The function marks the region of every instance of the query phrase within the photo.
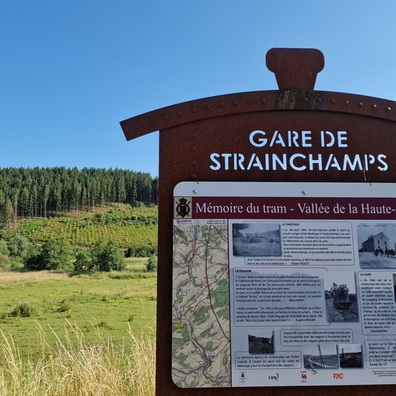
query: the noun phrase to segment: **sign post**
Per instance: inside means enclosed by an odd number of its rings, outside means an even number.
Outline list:
[[[314,90],[316,75],[325,66],[321,51],[305,49],[272,49],[267,54],[267,66],[275,74],[280,89],[218,96],[184,103],[153,111],[121,122],[127,140],[160,130],[158,303],[157,308],[157,395],[235,395],[290,394],[290,385],[297,396],[321,393],[329,396],[336,384],[338,394],[393,394],[396,381],[396,307],[394,279],[396,275],[396,160],[396,103],[372,97]]]

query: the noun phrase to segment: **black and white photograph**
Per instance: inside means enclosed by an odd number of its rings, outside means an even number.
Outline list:
[[[303,357],[304,363],[304,368],[309,369],[334,369],[338,368],[338,361],[337,350],[336,345],[332,344],[325,344],[327,343],[318,344],[304,345]]]
[[[339,360],[340,364],[340,368],[363,368],[363,361],[362,346],[359,344],[339,344],[338,347]]]
[[[248,223],[234,223],[232,227],[233,256],[256,257],[266,257],[281,256],[281,248],[280,227],[280,223],[254,222]]]
[[[274,348],[273,331],[271,330],[261,331],[257,331],[249,333],[248,336],[249,354],[270,354],[274,353]]]
[[[358,306],[356,291],[356,284],[354,274],[349,272],[341,273],[330,273],[332,272],[326,274],[325,281],[326,316],[327,322],[359,322]]]
[[[363,269],[396,269],[396,224],[392,223],[386,224],[376,223],[372,224],[369,223],[365,224],[359,224],[357,228],[357,232],[359,251],[359,257],[360,267]]]

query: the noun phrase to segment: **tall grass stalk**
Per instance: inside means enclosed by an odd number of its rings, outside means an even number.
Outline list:
[[[100,330],[95,325],[96,337],[95,342],[88,344],[84,339],[83,331],[67,322],[63,337],[53,332],[56,338],[56,346],[51,346],[47,341],[45,330],[37,324],[37,335],[40,353],[32,359],[23,359],[17,345],[13,341],[12,337],[0,331],[0,395],[5,396],[127,396],[153,396],[155,388],[155,343],[152,336],[153,329],[147,329],[149,334],[143,334],[138,337],[128,330],[128,339],[124,344],[117,346],[109,339],[104,339],[100,334]]]

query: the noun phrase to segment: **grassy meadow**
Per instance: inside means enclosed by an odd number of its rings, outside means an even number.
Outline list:
[[[11,272],[0,273],[0,329],[11,334],[14,340],[24,353],[34,354],[36,346],[35,336],[37,324],[46,329],[50,326],[55,333],[59,334],[63,332],[65,325],[69,323],[76,326],[82,330],[87,341],[96,338],[95,331],[99,330],[104,337],[111,337],[116,344],[122,342],[129,327],[135,335],[155,328],[156,282],[156,274],[143,272],[144,265],[138,264],[145,259],[128,259],[129,262],[135,261],[133,267],[142,268],[142,272],[119,272],[72,276],[60,273],[52,273],[48,271],[32,272]],[[54,336],[50,334],[49,338],[53,340]]]
[[[154,392],[155,348],[156,273],[145,272],[146,258],[127,258],[127,271],[76,275],[47,271],[30,272],[0,271],[0,396],[32,396],[55,395],[65,396],[84,395],[88,396],[115,395],[152,396]]]

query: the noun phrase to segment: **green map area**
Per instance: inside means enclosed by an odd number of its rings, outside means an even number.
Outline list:
[[[208,387],[231,387],[230,354],[230,323],[228,257],[228,233],[226,225],[212,225],[194,220],[189,222],[183,221],[175,221],[173,233],[173,321],[172,358],[172,378],[176,385],[183,388]]]

